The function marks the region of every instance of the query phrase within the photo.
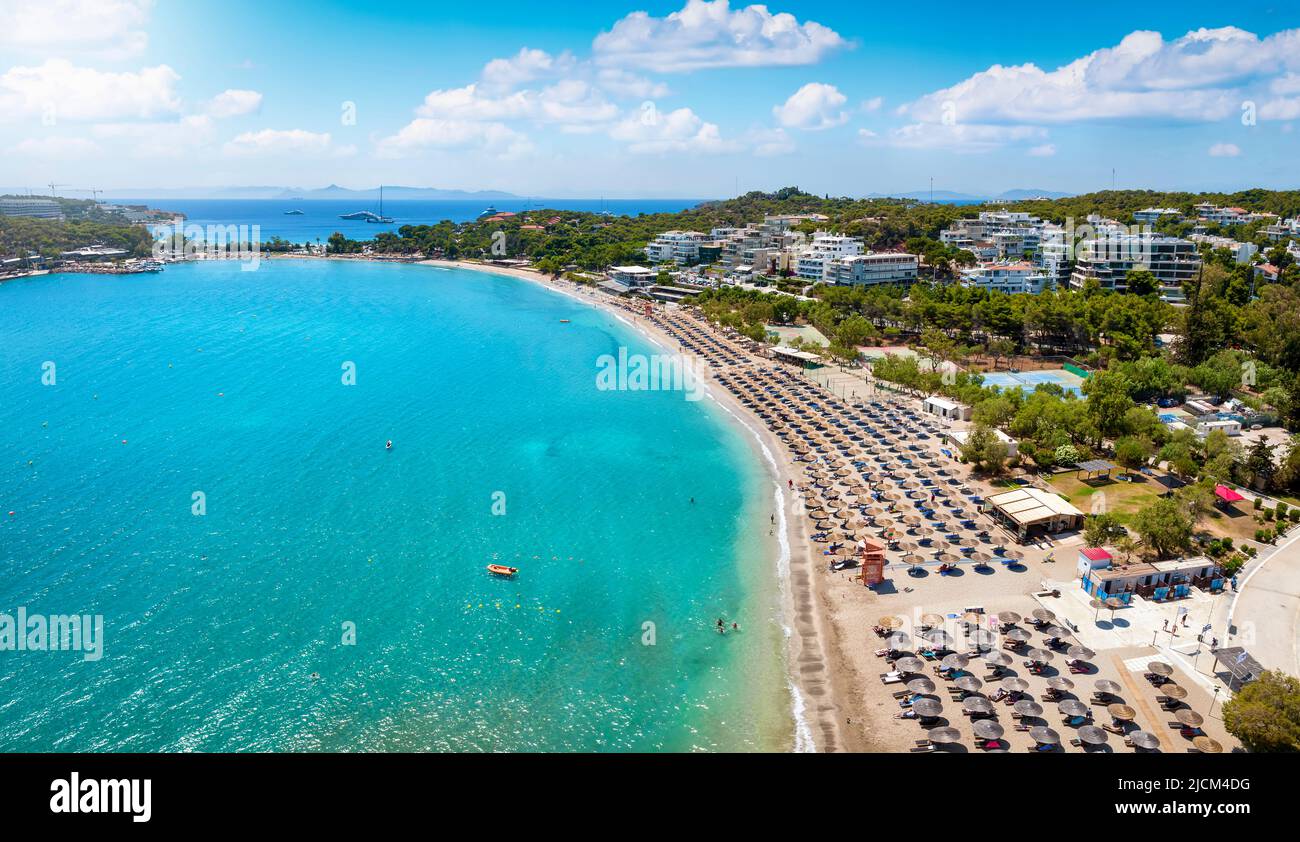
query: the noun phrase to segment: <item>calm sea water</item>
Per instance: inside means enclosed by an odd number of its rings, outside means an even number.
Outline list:
[[[384,214],[394,219],[393,225],[341,220],[342,215],[362,211],[378,212],[379,206],[376,199],[322,200],[301,201],[282,200],[166,199],[140,198],[113,200],[123,204],[140,204],[186,214],[188,225],[259,225],[263,242],[277,236],[296,243],[326,241],[333,232],[340,232],[354,240],[370,240],[382,231],[395,231],[403,225],[435,224],[444,220],[460,223],[477,219],[491,203],[498,211],[521,213],[527,210],[540,208],[594,212],[606,211],[618,215],[672,213],[696,206],[701,200],[610,200],[590,199],[568,200],[531,199],[497,200],[400,200],[383,202]],[[303,210],[302,216],[287,216],[286,211]]]
[[[773,562],[765,544],[772,489],[753,453],[707,400],[694,404],[671,392],[606,393],[595,389],[595,359],[622,346],[650,352],[638,335],[607,314],[516,279],[429,267],[285,261],[245,273],[235,264],[189,264],[142,276],[51,276],[0,284],[0,613],[103,614],[105,655],[94,663],[73,652],[0,652],[0,750],[736,750],[789,748],[791,727]],[[493,580],[483,568],[494,560],[522,568],[517,580]],[[741,633],[718,636],[711,627],[718,616],[741,622]],[[343,363],[356,363],[357,386],[341,384]],[[56,363],[57,385],[40,384],[45,361]],[[207,515],[192,514],[193,492],[206,494]],[[356,645],[343,645],[347,623],[356,625]]]

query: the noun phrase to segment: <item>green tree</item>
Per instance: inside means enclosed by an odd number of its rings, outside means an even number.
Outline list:
[[[1260,438],[1251,449],[1246,459],[1245,470],[1253,486],[1258,490],[1263,491],[1268,490],[1277,472],[1277,467],[1273,454],[1274,446],[1269,444],[1265,439]]]
[[[1085,545],[1095,548],[1113,544],[1128,536],[1127,530],[1114,515],[1103,513],[1090,516],[1086,520],[1083,533]]]
[[[975,470],[997,475],[1004,470],[1009,451],[1005,443],[1000,440],[991,427],[976,423],[971,429],[962,451],[963,455]]]
[[[1235,696],[1223,705],[1224,724],[1228,732],[1238,739],[1248,751],[1259,753],[1300,753],[1300,679],[1278,671],[1266,670],[1260,677],[1244,686]]]
[[[1190,547],[1193,533],[1193,523],[1182,506],[1176,500],[1169,498],[1162,498],[1155,503],[1139,511],[1133,520],[1133,526],[1144,544],[1159,558],[1169,558],[1181,553]]]

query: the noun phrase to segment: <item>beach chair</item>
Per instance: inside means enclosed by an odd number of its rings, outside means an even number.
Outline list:
[[[1017,724],[1013,726],[1015,731],[1022,732],[1027,732],[1031,730],[1031,726],[1027,724]]]
[[[1083,743],[1081,739],[1077,738],[1070,738],[1070,744],[1075,747],[1082,747]]]

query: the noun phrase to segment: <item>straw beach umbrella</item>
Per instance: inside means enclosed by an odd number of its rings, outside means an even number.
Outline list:
[[[977,737],[987,740],[998,740],[1003,736],[1004,732],[1003,726],[991,720],[977,720],[972,727],[973,731]]]
[[[1193,746],[1201,753],[1212,754],[1222,753],[1223,747],[1219,742],[1207,736],[1198,736],[1193,739]]]
[[[935,684],[931,679],[924,677],[920,677],[909,680],[906,685],[911,692],[919,694],[927,694],[935,692],[936,688]]]
[[[1136,716],[1136,712],[1132,707],[1122,704],[1111,704],[1107,709],[1112,718],[1119,721],[1132,721]]]
[[[1198,728],[1203,724],[1204,720],[1200,714],[1188,708],[1177,711],[1176,718],[1181,724],[1191,728]]]
[[[938,700],[926,698],[918,700],[912,704],[912,710],[916,713],[918,717],[926,719],[932,719],[942,715],[943,710],[942,705]]]
[[[957,670],[964,669],[969,664],[969,660],[966,656],[955,653],[942,658],[941,667],[947,670]]]
[[[1106,695],[1117,695],[1122,689],[1120,685],[1113,681],[1106,679],[1100,679],[1095,682],[1094,686],[1099,692]]]
[[[1061,739],[1058,733],[1053,729],[1043,726],[1038,726],[1031,729],[1029,733],[1031,738],[1037,743],[1042,744],[1059,744]]]
[[[1167,663],[1158,661],[1152,661],[1147,666],[1148,672],[1161,677],[1171,677],[1173,673],[1173,667]]]
[[[1129,741],[1132,742],[1135,747],[1148,750],[1157,748],[1160,742],[1156,736],[1146,731],[1139,730],[1131,732],[1128,736]]]
[[[1078,699],[1067,699],[1062,701],[1058,705],[1058,710],[1063,714],[1070,717],[1085,716],[1088,712],[1088,706]]]
[[[1043,709],[1041,705],[1034,701],[1029,699],[1023,699],[1013,704],[1013,709],[1018,713],[1025,717],[1038,717],[1043,713]]]
[[[961,738],[961,733],[955,728],[949,727],[935,728],[928,732],[928,738],[932,743],[941,744],[950,744],[959,742]]]
[[[1098,746],[1106,744],[1108,741],[1107,733],[1099,727],[1091,725],[1083,725],[1078,730],[1079,739],[1088,744]]]
[[[1174,683],[1166,683],[1159,688],[1160,692],[1168,698],[1181,701],[1187,697],[1187,691],[1180,686]]]

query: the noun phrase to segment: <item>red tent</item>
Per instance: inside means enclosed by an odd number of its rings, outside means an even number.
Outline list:
[[[1215,494],[1218,498],[1226,503],[1234,503],[1243,501],[1245,499],[1243,495],[1236,491],[1224,485],[1218,485],[1215,489]]]

